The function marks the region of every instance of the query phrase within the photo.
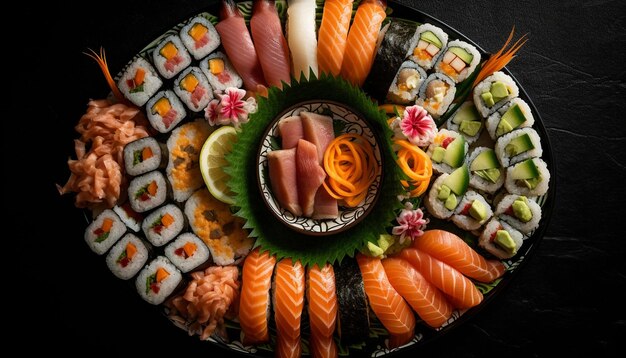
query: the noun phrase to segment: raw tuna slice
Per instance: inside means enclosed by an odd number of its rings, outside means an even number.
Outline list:
[[[312,218],[317,220],[330,219],[334,219],[338,217],[338,200],[329,195],[327,191],[322,185],[318,190],[315,197],[314,208]]]
[[[275,150],[268,153],[267,156],[269,169],[269,173],[272,191],[281,207],[289,211],[296,216],[302,215],[302,210],[298,200],[298,193],[296,173],[296,148],[291,149]]]
[[[322,184],[326,176],[325,172],[319,164],[318,157],[318,150],[314,144],[306,140],[300,139],[297,146],[296,153],[296,166],[297,192],[300,205],[304,216],[309,217],[313,216],[315,198],[316,193]]]
[[[281,138],[282,149],[286,149],[295,148],[298,142],[298,140],[303,138],[303,133],[302,122],[300,116],[292,116],[285,118],[281,119],[278,123],[278,128],[279,134]]]
[[[323,162],[324,153],[328,145],[334,138],[333,122],[331,117],[309,112],[300,112],[300,116],[302,119],[303,133],[304,139],[314,144],[317,148],[319,164]]]

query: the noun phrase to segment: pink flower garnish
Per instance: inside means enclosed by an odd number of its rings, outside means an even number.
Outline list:
[[[230,87],[225,90],[223,94],[216,93],[217,99],[212,100],[205,110],[205,117],[209,122],[210,125],[232,125],[237,128],[240,124],[245,123],[249,120],[248,115],[256,111],[256,103],[255,98],[251,97],[244,101],[243,98],[247,92],[242,89]]]
[[[412,143],[420,147],[428,146],[434,138],[437,132],[437,128],[435,122],[425,109],[418,105],[406,107],[402,118],[400,122],[400,127],[404,136]]]
[[[392,234],[400,237],[400,244],[404,243],[407,238],[411,240],[423,235],[426,224],[428,224],[429,220],[423,218],[423,213],[421,209],[412,210],[412,205],[408,204],[406,208],[401,211],[400,215],[396,219],[399,225],[394,227],[392,230]]]

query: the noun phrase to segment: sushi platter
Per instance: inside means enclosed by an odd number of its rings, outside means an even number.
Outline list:
[[[122,68],[109,68],[104,49],[87,54],[99,65],[111,91],[107,99],[91,100],[75,128],[80,135],[68,164],[69,178],[58,192],[74,196],[77,210],[86,213],[84,243],[111,273],[111,280],[126,280],[148,307],[156,307],[165,322],[186,331],[191,338],[246,355],[291,357],[384,356],[395,352],[415,350],[472,318],[509,284],[543,236],[553,208],[555,186],[553,152],[539,113],[523,87],[506,68],[528,38],[503,33],[502,49],[488,52],[447,24],[418,10],[383,0],[259,0],[238,2],[210,1],[205,8],[177,23],[166,24],[160,37],[150,38]]]

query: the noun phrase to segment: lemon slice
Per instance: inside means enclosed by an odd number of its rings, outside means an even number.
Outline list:
[[[223,126],[211,133],[203,145],[200,154],[199,160],[200,168],[205,184],[212,195],[217,199],[228,204],[234,204],[233,194],[228,187],[227,183],[230,178],[222,169],[229,164],[225,159],[225,155],[229,153],[237,139],[237,133],[234,127],[230,126]]]

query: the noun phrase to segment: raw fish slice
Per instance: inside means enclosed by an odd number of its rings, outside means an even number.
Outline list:
[[[302,122],[300,116],[292,116],[285,118],[281,119],[278,124],[278,128],[279,134],[281,138],[282,149],[286,149],[295,148],[298,142],[298,140],[303,138],[303,133]]]
[[[273,299],[274,315],[278,338],[286,341],[286,343],[299,342],[300,338],[301,317],[304,305],[305,287],[305,270],[298,260],[294,264],[290,258],[285,258],[278,262],[274,279],[273,290]]]
[[[371,308],[390,334],[405,337],[414,334],[415,320],[414,313],[398,292],[394,289],[388,279],[380,259],[369,257],[359,253],[356,257],[363,279],[365,290],[370,303]]]
[[[353,6],[353,0],[326,0],[324,3],[323,15],[318,35],[318,45],[317,52],[318,68],[320,73],[324,72],[332,74],[336,76],[340,73],[344,55]]]
[[[391,334],[389,335],[388,344],[388,348],[392,349],[395,348],[400,347],[410,342],[415,336],[414,332],[409,332],[404,334],[398,335]]]
[[[320,187],[317,192],[315,196],[314,203],[314,208],[312,218],[317,220],[334,219],[339,216],[338,207],[338,200],[329,195],[324,187]]]
[[[276,341],[276,345],[274,354],[275,358],[294,358],[301,357],[301,344],[300,339],[292,340],[288,338],[284,338],[279,335]]]
[[[469,308],[477,305],[482,302],[483,296],[469,279],[464,276],[460,272],[444,262],[440,261],[425,253],[413,248],[407,248],[401,251],[399,257],[406,260],[412,265],[430,282],[454,300],[453,305],[458,308]]]
[[[263,71],[264,77],[268,85],[282,88],[282,81],[290,84],[290,57],[289,48],[285,39],[279,17],[273,0],[254,0],[253,13],[250,22],[250,27],[252,36],[258,57]]]
[[[434,328],[438,328],[450,318],[454,309],[440,290],[431,283],[407,261],[397,258],[387,258],[381,261],[390,282],[394,288],[406,301],[420,317],[425,323]]]
[[[308,141],[300,139],[297,146],[296,153],[296,171],[298,198],[302,211],[302,215],[308,217],[312,216],[314,209],[314,202],[317,191],[321,186],[326,176],[325,172],[319,164],[317,149],[315,145]]]
[[[376,45],[382,23],[386,16],[385,10],[386,6],[385,0],[363,0],[358,7],[353,21],[349,31],[343,60],[341,70],[341,76],[356,86],[362,86],[370,70],[373,63],[376,49]]]
[[[444,262],[453,267],[465,275],[482,282],[491,282],[503,275],[506,269],[502,262],[495,260],[486,260],[459,237],[449,232],[441,230],[426,230],[423,235],[415,240],[412,246],[417,249],[430,255],[435,258]]]
[[[338,349],[333,337],[321,337],[314,335],[310,335],[309,348],[312,357],[317,358],[334,358],[338,357]]]
[[[243,343],[247,345],[251,345],[263,343],[269,341],[269,335],[268,324],[270,308],[270,291],[272,275],[276,261],[274,256],[270,256],[268,252],[260,253],[258,247],[248,255],[244,261],[242,277],[242,284],[239,308],[239,319],[243,334],[244,334]]]
[[[324,152],[334,137],[333,121],[331,117],[309,112],[300,112],[300,116],[302,120],[303,132],[304,139],[312,143],[317,147],[319,163],[323,163]]]
[[[337,302],[334,271],[332,266],[327,264],[320,269],[317,264],[308,269],[307,278],[307,288],[306,295],[308,304],[308,308],[310,327],[312,336],[321,337],[332,337],[335,330],[337,311],[338,307]]]
[[[289,211],[296,216],[302,215],[302,210],[298,198],[298,193],[296,171],[296,148],[270,151],[267,155],[270,182],[273,193],[281,207]]]
[[[288,0],[287,19],[287,23],[286,27],[287,33],[287,38],[291,52],[293,67],[293,73],[296,80],[300,80],[303,74],[308,80],[311,70],[317,78],[318,71],[317,55],[316,20],[316,16],[315,12],[316,6],[316,0]]]
[[[259,85],[266,85],[263,74],[254,45],[244,19],[233,0],[222,0],[219,23],[215,26],[221,38],[222,45],[229,59],[244,82],[244,87],[250,91],[257,91]]]

